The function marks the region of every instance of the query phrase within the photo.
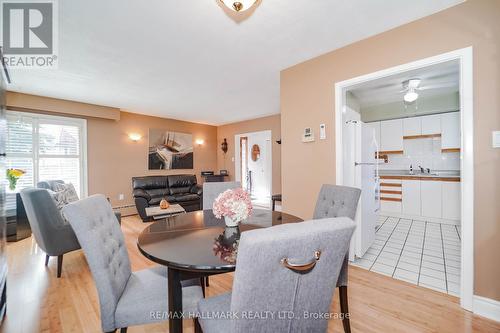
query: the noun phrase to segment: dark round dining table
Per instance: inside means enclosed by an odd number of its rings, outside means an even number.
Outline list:
[[[181,281],[196,278],[204,278],[212,275],[234,271],[237,263],[237,247],[241,233],[252,229],[265,228],[280,224],[301,222],[303,220],[295,216],[281,212],[259,209],[254,209],[250,217],[235,227],[226,227],[224,219],[218,219],[211,210],[195,211],[160,220],[146,227],[138,237],[137,245],[140,252],[146,257],[154,262],[166,266],[168,270],[169,331],[177,333],[182,332],[182,319],[178,314],[182,314],[182,292]]]

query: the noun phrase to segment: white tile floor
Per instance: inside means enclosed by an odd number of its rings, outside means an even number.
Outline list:
[[[447,293],[459,297],[461,251],[460,230],[458,226],[392,217],[379,216],[379,227],[376,233],[376,240],[363,257],[355,260],[352,264],[369,270],[383,274],[421,286]]]

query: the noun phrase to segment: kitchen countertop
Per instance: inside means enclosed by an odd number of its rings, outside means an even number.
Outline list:
[[[432,178],[460,178],[460,171],[448,170],[436,170],[429,173],[423,173],[415,170],[413,174],[410,174],[409,170],[379,170],[379,176],[383,177],[384,176],[408,177]]]

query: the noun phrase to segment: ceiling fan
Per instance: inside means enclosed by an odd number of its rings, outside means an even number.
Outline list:
[[[456,85],[454,82],[437,84],[424,86],[420,86],[422,80],[419,78],[412,78],[402,82],[403,90],[399,91],[405,93],[403,99],[405,103],[412,103],[417,100],[419,96],[418,92],[424,90],[443,88],[448,87],[452,87]]]

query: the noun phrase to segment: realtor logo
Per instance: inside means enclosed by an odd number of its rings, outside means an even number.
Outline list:
[[[55,1],[7,1],[1,0],[1,15],[2,21],[1,28],[2,44],[4,52],[4,60],[8,67],[15,68],[55,68],[57,63],[57,28],[57,9]]]

